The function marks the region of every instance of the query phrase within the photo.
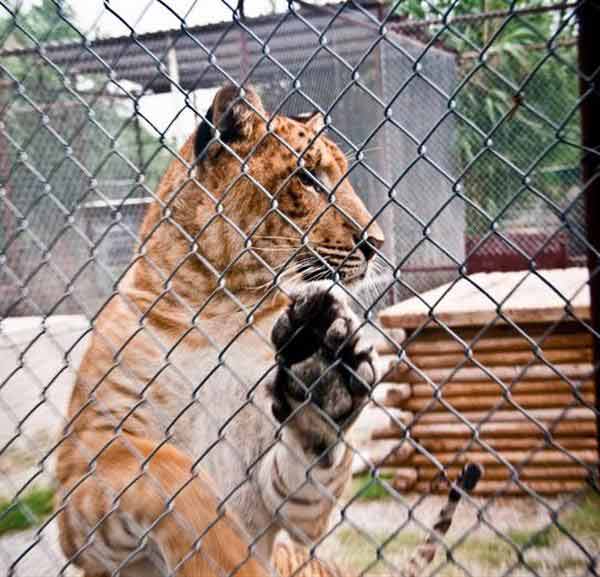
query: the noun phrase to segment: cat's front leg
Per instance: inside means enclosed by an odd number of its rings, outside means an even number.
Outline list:
[[[330,514],[351,473],[352,452],[343,437],[365,405],[372,388],[377,381],[376,353],[366,340],[357,318],[343,298],[335,294],[331,287],[314,283],[292,297],[290,305],[274,325],[271,338],[277,350],[277,370],[271,386],[273,414],[281,425],[280,441],[271,452],[263,468],[264,498],[294,539],[304,543],[313,542],[325,532]]]

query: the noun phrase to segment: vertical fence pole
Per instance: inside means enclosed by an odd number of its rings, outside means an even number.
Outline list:
[[[589,245],[588,254],[588,266],[591,274],[600,264],[598,256],[600,249],[600,51],[598,47],[598,32],[600,28],[600,4],[593,0],[588,0],[581,5],[578,15],[579,19],[578,53],[580,73],[580,91],[583,98],[580,111],[581,117],[581,137],[584,150],[581,161],[583,186],[585,193],[586,227]],[[600,273],[590,279],[591,313],[591,322],[595,330],[600,332]],[[600,439],[600,364],[600,339],[596,338],[594,342],[595,390],[595,400],[597,428],[597,435]]]
[[[138,95],[135,102],[134,109],[134,127],[135,133],[136,151],[136,155],[137,167],[140,171],[143,170],[144,164],[144,156],[143,145],[140,121],[139,110],[139,100],[140,96]]]
[[[4,196],[6,201],[0,203],[0,209],[2,213],[0,225],[0,252],[4,252],[4,256],[11,265],[10,250],[7,246],[7,243],[14,233],[16,224],[14,215],[8,205],[8,201],[12,201],[11,194],[11,184],[9,181],[9,177],[11,166],[9,144],[4,132],[7,128],[3,125],[6,113],[6,109],[4,107],[0,114],[0,189]],[[0,88],[6,88],[8,93],[9,83],[0,82]],[[2,305],[0,305],[0,317],[2,314]],[[7,301],[15,295],[11,295]]]
[[[381,224],[386,236],[383,252],[393,260],[395,253],[395,241],[394,237],[395,229],[394,224],[393,211],[388,208],[381,213],[378,218],[378,222]],[[382,100],[386,99],[385,88],[385,61],[383,51],[385,48],[385,43],[381,42],[374,52],[377,83],[377,89]],[[385,146],[377,146],[375,153],[377,157],[378,166],[382,169],[386,170],[386,154],[385,150],[389,136],[390,129],[389,124],[384,129],[383,135],[378,139]],[[398,288],[395,283],[385,296],[385,302],[386,306],[392,305],[399,299]],[[385,17],[385,13],[383,5],[378,3],[376,7],[378,21],[383,21]],[[380,199],[383,204],[388,200],[391,190],[383,190],[383,197]],[[385,174],[386,178],[389,178],[389,174]]]

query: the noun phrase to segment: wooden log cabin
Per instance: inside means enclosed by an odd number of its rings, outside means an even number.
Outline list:
[[[590,311],[587,268],[501,273],[481,273],[465,277],[383,310],[378,318],[386,336],[378,344],[385,372],[384,383],[376,388],[373,404],[361,419],[367,439],[361,459],[354,469],[359,472],[375,466],[397,471],[394,485],[398,490],[445,491],[448,479],[454,479],[467,459],[482,464],[487,472],[477,489],[478,494],[520,495],[532,492],[550,495],[582,488],[598,463],[598,440],[594,402],[593,336],[589,328]]]

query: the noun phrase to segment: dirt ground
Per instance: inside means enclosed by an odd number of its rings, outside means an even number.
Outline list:
[[[494,577],[508,574],[516,576],[564,577],[574,575],[597,575],[588,569],[592,559],[600,554],[600,497],[584,491],[581,495],[565,495],[561,498],[535,500],[529,497],[477,498],[461,503],[455,515],[453,524],[434,562],[423,575]],[[438,511],[445,501],[445,497],[409,494],[400,503],[394,498],[353,502],[344,513],[344,521],[331,533],[335,539],[324,544],[322,554],[329,558],[336,558],[353,575],[396,575],[435,522]],[[560,511],[558,518],[565,533],[553,526],[552,511]]]
[[[75,375],[87,343],[86,332],[90,325],[83,316],[70,315],[50,317],[44,325],[40,317],[20,317],[4,319],[0,323],[0,494],[10,493],[12,483],[7,471],[13,471],[20,461],[28,462],[42,460],[47,449],[60,432],[64,424],[63,417]]]

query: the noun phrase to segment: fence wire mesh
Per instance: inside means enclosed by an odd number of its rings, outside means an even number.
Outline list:
[[[598,357],[600,334],[596,304],[600,260],[589,202],[597,177],[580,173],[582,162],[597,167],[599,151],[582,140],[582,108],[598,102],[598,69],[582,70],[578,44],[581,14],[598,22],[598,5],[591,0],[569,3],[443,0],[338,3],[151,0],[146,3],[0,1],[0,492],[0,555],[6,575],[28,577],[59,575],[365,575],[597,575],[600,555],[600,498],[598,494]]]

